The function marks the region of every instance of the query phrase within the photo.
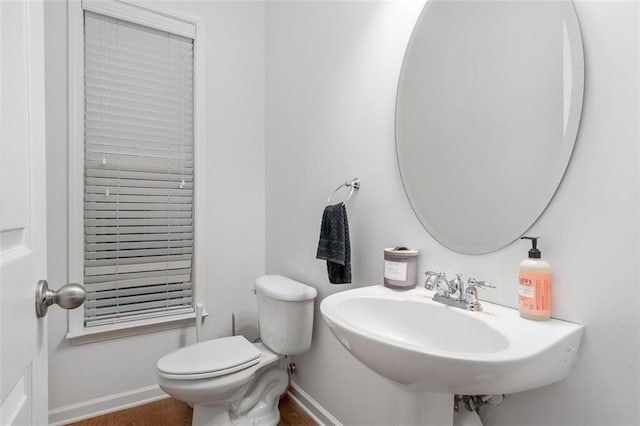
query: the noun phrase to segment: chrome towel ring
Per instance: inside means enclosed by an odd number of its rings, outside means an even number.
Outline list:
[[[329,205],[333,196],[343,187],[351,188],[351,189],[348,195],[342,202],[345,203],[351,198],[355,190],[360,189],[360,178],[356,177],[347,181],[336,188],[331,194],[327,200],[327,205]]]

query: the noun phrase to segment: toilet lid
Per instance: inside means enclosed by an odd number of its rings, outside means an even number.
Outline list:
[[[226,374],[243,369],[258,363],[261,352],[242,336],[233,336],[208,341],[184,347],[162,357],[157,364],[159,372],[171,375],[200,375],[205,374],[209,377]]]

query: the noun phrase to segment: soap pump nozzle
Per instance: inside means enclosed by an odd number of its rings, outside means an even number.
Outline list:
[[[529,258],[540,259],[541,257],[541,252],[537,247],[537,242],[539,238],[540,237],[530,237],[524,236],[520,238],[522,240],[526,239],[531,240],[532,244],[532,248],[529,250],[528,255]]]

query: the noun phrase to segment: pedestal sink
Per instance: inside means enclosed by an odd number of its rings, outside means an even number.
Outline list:
[[[369,286],[332,294],[325,298],[320,305],[322,316],[338,340],[360,361],[368,367],[397,385],[401,412],[411,398],[406,393],[429,393],[421,403],[431,406],[429,415],[434,422],[424,419],[418,421],[424,424],[441,424],[452,417],[451,406],[444,407],[439,415],[435,415],[433,403],[440,404],[453,394],[479,395],[486,394],[505,394],[530,390],[563,380],[568,376],[577,356],[583,333],[582,325],[554,319],[540,322],[522,319],[517,310],[483,301],[484,311],[472,312],[438,303],[432,300],[433,293],[422,288],[401,292],[381,286]]]

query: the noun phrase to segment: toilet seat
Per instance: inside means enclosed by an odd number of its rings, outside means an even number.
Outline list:
[[[213,378],[226,375],[246,369],[259,363],[261,354],[259,350],[242,336],[231,336],[212,340],[184,347],[162,357],[157,364],[158,374],[165,379],[180,380],[189,380]]]

